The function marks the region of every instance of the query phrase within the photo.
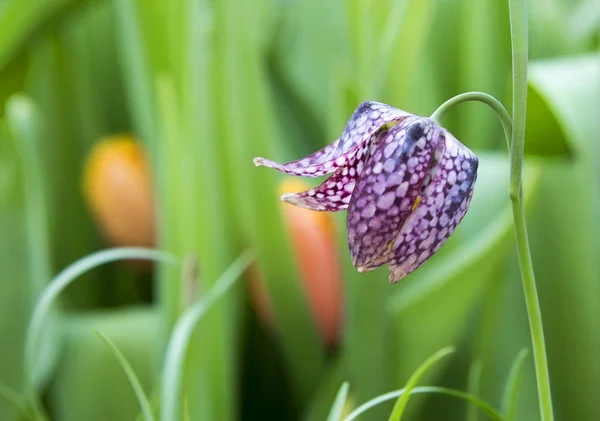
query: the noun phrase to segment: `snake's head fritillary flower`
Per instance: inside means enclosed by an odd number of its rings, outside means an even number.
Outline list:
[[[337,211],[348,209],[347,218],[348,242],[353,265],[361,272],[367,272],[385,264],[390,267],[390,282],[395,283],[418,268],[441,247],[465,215],[471,199],[477,174],[478,158],[450,133],[430,119],[416,116],[382,103],[368,101],[360,104],[351,117],[339,139],[333,143],[305,158],[284,164],[280,164],[261,158],[254,158],[255,165],[271,167],[288,174],[309,177],[315,177],[333,173],[329,178],[316,188],[299,193],[282,195],[282,200],[303,207],[320,211]]]

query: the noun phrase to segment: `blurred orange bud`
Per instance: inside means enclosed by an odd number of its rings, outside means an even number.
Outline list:
[[[137,246],[152,247],[154,243],[154,209],[153,194],[147,159],[142,145],[130,135],[118,135],[106,138],[97,143],[90,152],[84,167],[83,184],[85,198],[102,232],[110,243],[117,246]]]
[[[291,240],[292,250],[298,268],[304,291],[307,297],[310,308],[324,343],[331,345],[335,344],[338,340],[341,321],[342,286],[340,264],[337,249],[333,217],[330,213],[312,211],[282,202],[283,219]],[[270,327],[274,327],[275,323],[272,307],[269,302],[265,287],[257,267],[252,267],[249,274],[250,282],[250,291],[254,305],[259,316],[263,323]],[[279,186],[280,193],[299,192],[310,188],[306,183],[297,179],[285,179]]]

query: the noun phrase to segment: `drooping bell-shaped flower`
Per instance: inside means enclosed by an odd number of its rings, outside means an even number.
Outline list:
[[[347,218],[348,242],[353,265],[361,272],[367,272],[385,264],[389,265],[391,283],[396,282],[417,269],[440,248],[465,215],[472,196],[478,165],[477,157],[450,133],[428,118],[419,117],[378,102],[368,101],[360,104],[351,117],[339,139],[333,143],[305,158],[285,164],[280,164],[261,158],[254,158],[255,165],[271,167],[288,174],[311,177],[334,173],[319,186],[301,193],[283,195],[282,200],[303,207],[320,211],[337,211],[348,209]]]

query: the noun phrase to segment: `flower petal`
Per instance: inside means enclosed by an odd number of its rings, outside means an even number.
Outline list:
[[[425,118],[417,118],[391,128],[388,134],[375,146],[371,148],[372,153],[367,159],[364,170],[359,178],[351,198],[347,217],[348,241],[353,265],[363,272],[371,270],[391,260],[391,245],[403,225],[411,213],[428,174],[442,129],[432,121]]]
[[[380,142],[381,138],[385,137],[389,131],[394,126],[384,125],[383,127],[371,134],[368,140],[360,143],[340,158],[336,159],[336,163],[343,163],[332,176],[316,188],[299,193],[284,194],[280,199],[298,206],[318,211],[339,211],[347,209],[357,180],[364,168],[364,164],[370,149]]]
[[[280,199],[284,201],[301,207],[319,211],[340,211],[347,208],[356,182],[357,172],[357,166],[362,160],[366,151],[367,147],[359,147],[360,151],[351,154],[344,166],[338,168],[335,173],[319,186],[313,189],[299,193],[294,193],[284,194]]]
[[[344,129],[341,138],[312,154],[304,158],[284,164],[280,164],[267,159],[258,157],[253,159],[255,166],[264,166],[276,169],[287,174],[308,177],[316,177],[332,173],[338,169],[344,163],[342,157],[349,158],[348,154],[369,140],[370,137],[384,125],[397,123],[411,114],[382,103],[367,101],[360,104],[354,112]]]
[[[445,150],[431,183],[423,190],[422,199],[400,230],[392,248],[393,256],[389,264],[390,268],[390,282],[395,283],[418,268],[441,247],[463,218],[468,208],[477,176],[478,160],[475,155],[448,132],[444,129],[440,146],[445,146]]]
[[[359,144],[365,139],[370,137],[374,133],[387,124],[398,122],[407,117],[413,115],[404,111],[376,101],[365,101],[358,106],[347,123],[337,146],[336,154],[341,154],[345,153]]]
[[[335,155],[341,140],[340,138],[334,142],[315,152],[307,157],[284,164],[280,164],[276,162],[263,158],[257,157],[253,161],[256,166],[264,166],[275,169],[288,174],[292,175],[308,177],[316,177],[328,174],[334,172],[340,166],[335,163],[337,157],[343,155],[342,153]]]

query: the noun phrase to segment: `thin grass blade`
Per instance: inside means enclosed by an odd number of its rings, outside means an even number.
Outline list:
[[[519,352],[512,365],[507,381],[503,395],[502,406],[502,412],[506,418],[507,421],[512,421],[516,420],[519,392],[520,387],[523,374],[523,365],[529,353],[528,349],[524,349]]]
[[[28,419],[32,416],[31,412],[29,408],[26,404],[24,399],[16,391],[2,383],[0,383],[0,398],[4,399],[8,403],[19,413]]]
[[[454,348],[450,347],[446,347],[437,352],[429,358],[420,366],[417,369],[408,380],[405,387],[405,393],[400,395],[396,403],[390,416],[389,421],[400,421],[409,400],[411,391],[413,390],[421,377],[427,370],[444,357],[454,352]]]
[[[146,421],[154,421],[151,405],[135,372],[125,357],[113,342],[99,332],[95,330],[94,332],[109,348],[121,366],[127,377],[135,393]]]
[[[349,383],[345,381],[340,388],[337,395],[328,417],[326,421],[340,421],[343,413],[345,403],[347,398],[349,387]]]
[[[505,421],[501,414],[489,404],[476,396],[456,389],[441,387],[427,386],[413,388],[408,394],[416,394],[433,393],[456,397],[464,400],[480,408],[492,421]],[[399,398],[407,392],[405,388],[396,391],[390,392],[379,396],[371,400],[360,406],[347,416],[343,421],[350,421],[354,420],[368,410],[386,401]]]
[[[183,401],[182,387],[184,367],[188,345],[195,328],[202,318],[229,289],[233,286],[235,282],[254,259],[253,253],[247,251],[237,258],[214,284],[212,288],[197,303],[186,310],[177,322],[171,336],[166,353],[162,376],[163,380],[161,415],[160,420],[165,421],[180,421]]]
[[[482,364],[479,360],[474,363],[471,366],[468,377],[467,388],[469,393],[476,396],[478,395],[480,388],[480,381],[482,369]],[[476,411],[474,406],[467,406],[466,421],[478,421],[478,414]]]
[[[37,342],[43,333],[45,323],[52,305],[63,290],[82,274],[100,265],[118,260],[133,259],[153,260],[160,262],[174,264],[177,260],[172,256],[161,251],[143,248],[113,248],[91,254],[73,263],[57,275],[44,290],[40,296],[35,307],[27,330],[25,342],[25,363],[26,379],[30,387],[34,385],[32,376],[35,363]]]

